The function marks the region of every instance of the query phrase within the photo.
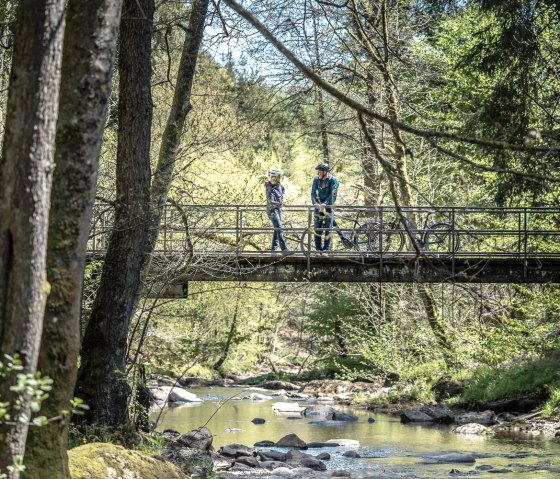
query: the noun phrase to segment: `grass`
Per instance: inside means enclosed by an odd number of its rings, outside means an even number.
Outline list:
[[[513,360],[499,367],[479,367],[467,381],[467,386],[463,395],[463,400],[474,403],[482,404],[487,402],[520,395],[533,393],[545,390],[549,391],[560,387],[560,358],[556,355],[546,358],[540,358],[526,361],[520,360]]]
[[[553,390],[548,400],[545,404],[543,408],[543,415],[549,416],[560,417],[560,387]]]

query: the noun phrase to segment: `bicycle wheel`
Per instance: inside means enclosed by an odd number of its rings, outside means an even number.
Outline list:
[[[445,258],[450,256],[460,248],[460,239],[458,233],[453,228],[452,224],[442,222],[431,225],[425,233],[422,241],[424,250],[433,254],[439,257]]]
[[[314,233],[314,229],[315,228],[311,227],[304,230],[300,237],[299,242],[300,249],[304,256],[307,257],[310,255],[310,252],[313,247],[314,243],[314,239],[313,237]]]
[[[404,236],[402,232],[398,231],[394,223],[381,223],[377,221],[370,221],[360,225],[354,238],[354,242],[358,251],[382,255],[385,257],[392,257],[402,251],[404,244]]]

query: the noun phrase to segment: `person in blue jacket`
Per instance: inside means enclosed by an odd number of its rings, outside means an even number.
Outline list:
[[[278,169],[273,169],[268,172],[269,179],[265,184],[266,190],[267,210],[267,214],[273,226],[274,230],[272,240],[272,245],[271,250],[275,252],[279,246],[283,253],[288,251],[285,240],[282,228],[282,205],[284,200],[285,188],[281,183],[283,176],[283,171]]]
[[[313,180],[311,191],[311,201],[315,208],[314,215],[314,237],[315,247],[317,251],[329,251],[331,247],[331,233],[334,222],[334,214],[332,208],[335,204],[339,186],[339,182],[337,178],[330,173],[330,166],[326,163],[321,163],[315,167],[317,174]],[[341,238],[345,244],[349,241],[340,231]]]

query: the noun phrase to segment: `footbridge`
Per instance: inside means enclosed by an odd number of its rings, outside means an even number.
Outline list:
[[[554,208],[432,207],[396,208],[392,206],[337,206],[333,213],[332,246],[329,252],[315,251],[315,238],[329,232],[314,228],[317,213],[311,206],[284,206],[283,211],[283,230],[288,252],[270,251],[274,230],[268,217],[265,205],[174,205],[165,206],[159,237],[152,260],[152,274],[166,296],[182,296],[188,281],[328,282],[400,282],[539,283],[560,283],[560,209]],[[114,226],[112,206],[97,204],[87,250],[88,261],[103,259],[110,234]]]

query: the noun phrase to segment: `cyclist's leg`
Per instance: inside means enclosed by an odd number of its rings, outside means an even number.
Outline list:
[[[275,220],[276,224],[275,224],[277,239],[280,247],[282,251],[286,251],[287,247],[285,241],[284,234],[282,228],[282,213],[280,209],[276,209]]]
[[[273,228],[272,241],[271,250],[274,251],[276,250],[278,246],[278,242],[277,229],[275,222],[275,210],[268,210],[267,212],[267,216],[268,216],[274,229]]]
[[[329,251],[331,246],[332,230],[334,218],[333,210],[327,207],[326,213],[324,218],[325,238],[323,250]]]
[[[326,215],[317,213],[314,216],[314,242],[316,251],[321,251],[324,249],[322,245],[323,226],[325,217]]]

